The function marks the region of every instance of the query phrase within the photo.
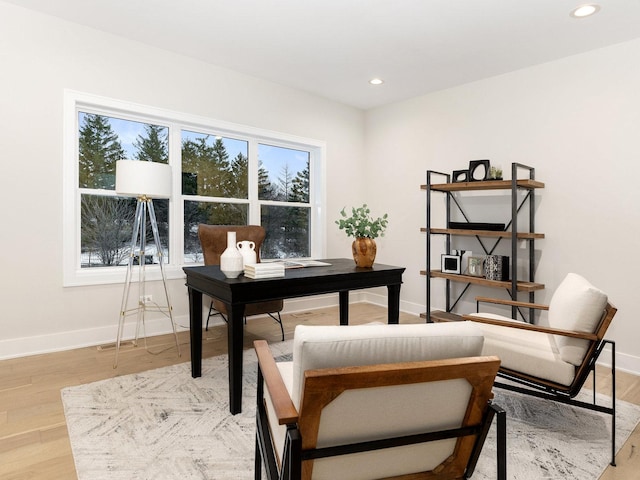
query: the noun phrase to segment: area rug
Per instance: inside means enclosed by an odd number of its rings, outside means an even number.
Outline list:
[[[78,480],[167,480],[171,479],[240,480],[254,478],[256,360],[252,350],[244,354],[243,398],[242,413],[232,417],[228,411],[227,355],[203,359],[202,377],[193,380],[190,371],[190,362],[69,388],[61,391]],[[519,480],[561,479],[568,480],[598,479],[610,460],[610,416],[500,390],[496,390],[495,401],[507,411],[508,478]],[[618,400],[616,445],[621,447],[640,419],[640,407]],[[496,478],[494,426],[486,443],[472,480],[492,480]],[[291,345],[289,341],[271,345],[275,355],[282,356],[290,353]]]

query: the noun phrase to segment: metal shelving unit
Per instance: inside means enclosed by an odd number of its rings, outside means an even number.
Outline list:
[[[451,183],[451,174],[430,170],[426,171],[426,184],[420,187],[426,191],[426,227],[421,229],[426,235],[426,270],[421,272],[426,278],[426,312],[421,315],[429,322],[436,321],[449,321],[457,319],[454,308],[472,285],[479,285],[505,289],[512,300],[517,300],[519,292],[527,293],[529,302],[534,303],[536,290],[544,289],[544,284],[534,282],[534,266],[535,240],[544,238],[544,234],[535,232],[535,210],[534,193],[536,189],[544,188],[544,183],[535,180],[535,169],[519,163],[511,163],[511,180],[497,180],[462,182]],[[475,237],[485,255],[491,254],[503,239],[511,242],[510,272],[510,280],[506,281],[489,280],[485,278],[459,274],[444,273],[440,270],[431,267],[432,235],[445,236],[445,253],[451,253],[451,236],[464,236]],[[443,228],[432,228],[432,194],[446,194],[446,226],[450,225],[452,208],[456,209],[466,221],[470,221],[464,210],[464,193],[474,191],[504,191],[510,196],[511,208],[511,216],[503,231]],[[431,312],[431,278],[445,278],[446,312]],[[527,242],[528,267],[527,278],[518,279],[518,241]],[[520,316],[530,323],[534,323],[534,311],[530,308],[527,315],[517,307],[512,307],[512,319]],[[451,282],[459,282],[464,284],[462,292],[454,298],[452,294]],[[520,225],[518,221],[519,214],[523,208],[528,209],[528,225]],[[492,247],[487,247],[483,241],[487,239],[495,240]],[[527,178],[517,178],[522,169],[527,172]],[[446,183],[434,183],[433,179],[444,179]],[[524,192],[524,197],[520,198],[519,192]]]

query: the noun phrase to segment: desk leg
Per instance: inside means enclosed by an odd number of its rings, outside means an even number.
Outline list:
[[[349,321],[349,291],[339,291],[339,311],[340,325],[348,325]]]
[[[399,322],[400,293],[401,284],[396,284],[394,285],[388,285],[388,324],[398,324]]]
[[[190,333],[191,365],[192,377],[196,378],[201,376],[202,355],[202,293],[188,287],[189,299]]]
[[[243,323],[245,306],[242,304],[231,306],[227,305],[228,309],[228,347],[229,369],[229,402],[230,412],[235,415],[241,412],[242,408],[242,386],[243,364]]]

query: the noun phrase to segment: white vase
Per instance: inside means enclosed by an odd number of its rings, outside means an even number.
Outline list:
[[[252,241],[245,241],[237,242],[237,248],[240,252],[243,258],[243,269],[248,265],[257,263],[257,255],[255,251],[255,243]]]
[[[227,232],[227,247],[220,257],[220,269],[227,278],[237,278],[243,271],[243,258],[236,246],[236,232]]]

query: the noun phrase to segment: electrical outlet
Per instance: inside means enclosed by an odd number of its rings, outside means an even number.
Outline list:
[[[140,296],[140,297],[139,301],[141,305],[152,303],[152,295],[143,295],[145,296]]]

